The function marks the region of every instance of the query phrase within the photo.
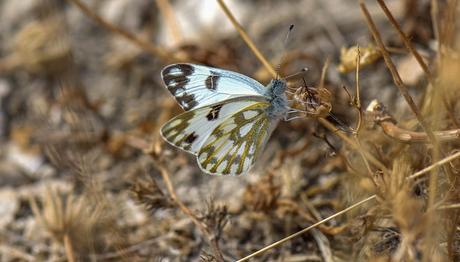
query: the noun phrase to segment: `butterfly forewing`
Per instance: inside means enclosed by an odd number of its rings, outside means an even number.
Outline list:
[[[181,114],[168,121],[161,129],[162,136],[171,144],[192,153],[197,153],[204,142],[216,127],[232,116],[236,112],[244,108],[250,107],[262,100],[258,97],[246,97],[245,99],[235,98],[192,110]]]
[[[260,151],[264,146],[270,134],[270,129],[271,122],[266,113],[266,109],[270,104],[266,102],[258,102],[235,113],[217,126],[203,143],[198,153],[197,158],[201,169],[210,174],[237,175],[246,173],[254,163]]]
[[[264,92],[264,87],[259,83],[251,78],[238,73],[221,69],[191,64],[173,64],[164,68],[162,72],[162,78],[167,88],[171,93],[182,108],[186,111],[206,106],[232,98],[247,96],[263,96]]]

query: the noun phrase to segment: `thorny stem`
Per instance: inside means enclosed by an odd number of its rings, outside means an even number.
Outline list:
[[[262,54],[248,35],[242,27],[238,22],[226,5],[223,0],[217,0],[220,6],[225,14],[231,22],[240,35],[251,50],[262,63],[267,70],[272,76],[274,79],[276,76],[276,72],[269,62],[267,60]]]
[[[157,47],[146,41],[141,39],[133,34],[129,32],[110,23],[90,9],[90,8],[79,0],[67,0],[75,5],[86,15],[91,18],[96,22],[110,31],[115,33],[123,37],[127,40],[133,44],[155,56],[159,57],[166,61],[178,61],[183,59],[177,57],[173,54],[167,52],[161,48]]]

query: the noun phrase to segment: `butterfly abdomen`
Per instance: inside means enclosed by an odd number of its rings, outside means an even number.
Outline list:
[[[286,81],[278,79],[274,79],[268,84],[266,93],[264,94],[270,104],[270,105],[266,110],[269,117],[274,119],[281,118],[285,115],[288,110],[288,102],[287,98],[285,94],[286,86]]]

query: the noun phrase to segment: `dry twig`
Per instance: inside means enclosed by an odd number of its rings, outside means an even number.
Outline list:
[[[360,6],[363,13],[366,19],[366,21],[375,41],[380,49],[384,58],[386,64],[393,78],[395,84],[406,101],[420,124],[429,136],[432,144],[436,146],[436,139],[430,128],[421,114],[417,106],[410,95],[397,70],[385,46],[378,30],[363,0],[360,0]]]
[[[268,61],[262,54],[258,49],[254,43],[242,27],[238,22],[226,5],[223,1],[224,0],[217,0],[222,9],[235,28],[248,46],[251,50],[262,63],[264,66],[270,73],[273,77],[276,77],[276,72]]]
[[[156,0],[157,5],[161,13],[165,20],[166,24],[169,28],[176,45],[182,42],[182,33],[179,26],[178,22],[175,16],[171,6],[169,0]]]
[[[389,70],[393,78],[394,83],[398,88],[400,92],[415,115],[419,123],[427,134],[430,141],[434,148],[433,159],[438,160],[440,151],[439,145],[435,136],[433,132],[428,124],[422,115],[409,93],[406,86],[403,82],[385,46],[378,30],[372,18],[369,13],[365,4],[363,0],[360,0],[360,6],[373,37],[380,49],[384,58],[385,63]],[[428,208],[431,208],[435,204],[435,200],[437,195],[438,176],[434,175],[430,177],[429,186],[429,191]],[[432,232],[428,232],[434,228],[428,226],[427,230],[426,235],[430,235]],[[431,213],[428,220],[433,222],[433,213]]]
[[[148,143],[140,141],[142,139],[131,139],[126,142],[131,146],[141,150],[152,157],[153,161],[156,163],[156,167],[159,171],[166,185],[166,188],[170,196],[172,201],[176,204],[183,213],[188,216],[195,225],[203,234],[207,239],[211,247],[213,254],[217,261],[224,261],[222,253],[220,250],[218,242],[218,238],[205,224],[201,222],[197,215],[184,204],[177,195],[175,191],[172,183],[170,177],[169,172],[159,157],[155,150],[156,146],[151,147]],[[136,141],[131,144],[130,141]]]
[[[168,191],[173,201],[178,205],[182,212],[186,214],[203,234],[205,235],[213,251],[213,253],[217,261],[224,261],[222,253],[220,250],[217,237],[211,232],[209,230],[198,218],[184,203],[180,200],[175,192],[174,188],[170,179],[169,172],[164,166],[164,165],[156,161],[158,165],[157,166],[164,181],[166,185]],[[155,156],[152,155],[152,158],[155,159]]]
[[[308,227],[289,236],[267,246],[237,261],[239,262],[246,261],[249,259],[261,254],[294,238],[326,222],[347,212],[368,202],[377,198],[377,195],[374,194],[342,210]],[[460,152],[451,155],[423,169],[407,177],[408,180],[417,178],[423,175],[428,173],[432,170],[435,169],[460,157]]]
[[[90,9],[89,7],[79,0],[68,0],[80,9],[83,13],[108,30],[119,35],[123,37],[131,43],[148,52],[154,56],[170,62],[175,61],[179,61],[185,59],[185,58],[176,57],[174,54],[170,53],[163,49],[159,47],[155,46],[148,42],[125,30],[110,23]]]
[[[408,37],[405,34],[402,30],[400,26],[388,8],[385,3],[384,0],[377,0],[377,1],[381,7],[388,19],[396,30],[400,36],[404,43],[406,47],[412,54],[422,68],[429,82],[433,85],[434,83],[432,75],[428,67],[421,56],[412,44]]]

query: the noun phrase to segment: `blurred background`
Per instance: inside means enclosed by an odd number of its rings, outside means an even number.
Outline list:
[[[248,175],[236,177],[211,176],[201,173],[194,157],[165,143],[159,135],[161,125],[182,111],[164,86],[160,76],[161,69],[170,63],[185,62],[201,64],[237,71],[267,84],[272,76],[243,40],[218,1],[178,0],[24,0],[0,2],[0,261],[221,261],[234,261],[304,228],[374,194],[377,198],[257,257],[252,261],[454,261],[460,257],[456,176],[460,163],[454,162],[435,170],[437,181],[426,177],[406,182],[406,177],[456,151],[458,123],[457,109],[459,60],[456,27],[457,0],[386,0],[386,5],[429,69],[428,75],[410,52],[377,1],[364,1],[405,86],[433,131],[452,131],[444,144],[430,140],[398,89],[382,57],[357,0],[260,0],[256,1],[226,0],[225,4],[273,67],[280,65],[280,76],[292,75],[308,67],[303,81],[298,79],[288,84],[293,88],[327,89],[330,94],[322,101],[345,127],[355,131],[358,119],[363,121],[358,133],[329,130],[313,116],[279,123],[257,164]],[[364,111],[373,99],[378,99],[390,114],[392,126],[381,126],[374,116]],[[359,71],[361,119],[356,106],[356,61],[359,46],[361,67]],[[370,152],[381,165],[365,161],[362,152]],[[291,24],[295,25],[285,46],[284,39]],[[353,148],[339,133],[360,146]]]

